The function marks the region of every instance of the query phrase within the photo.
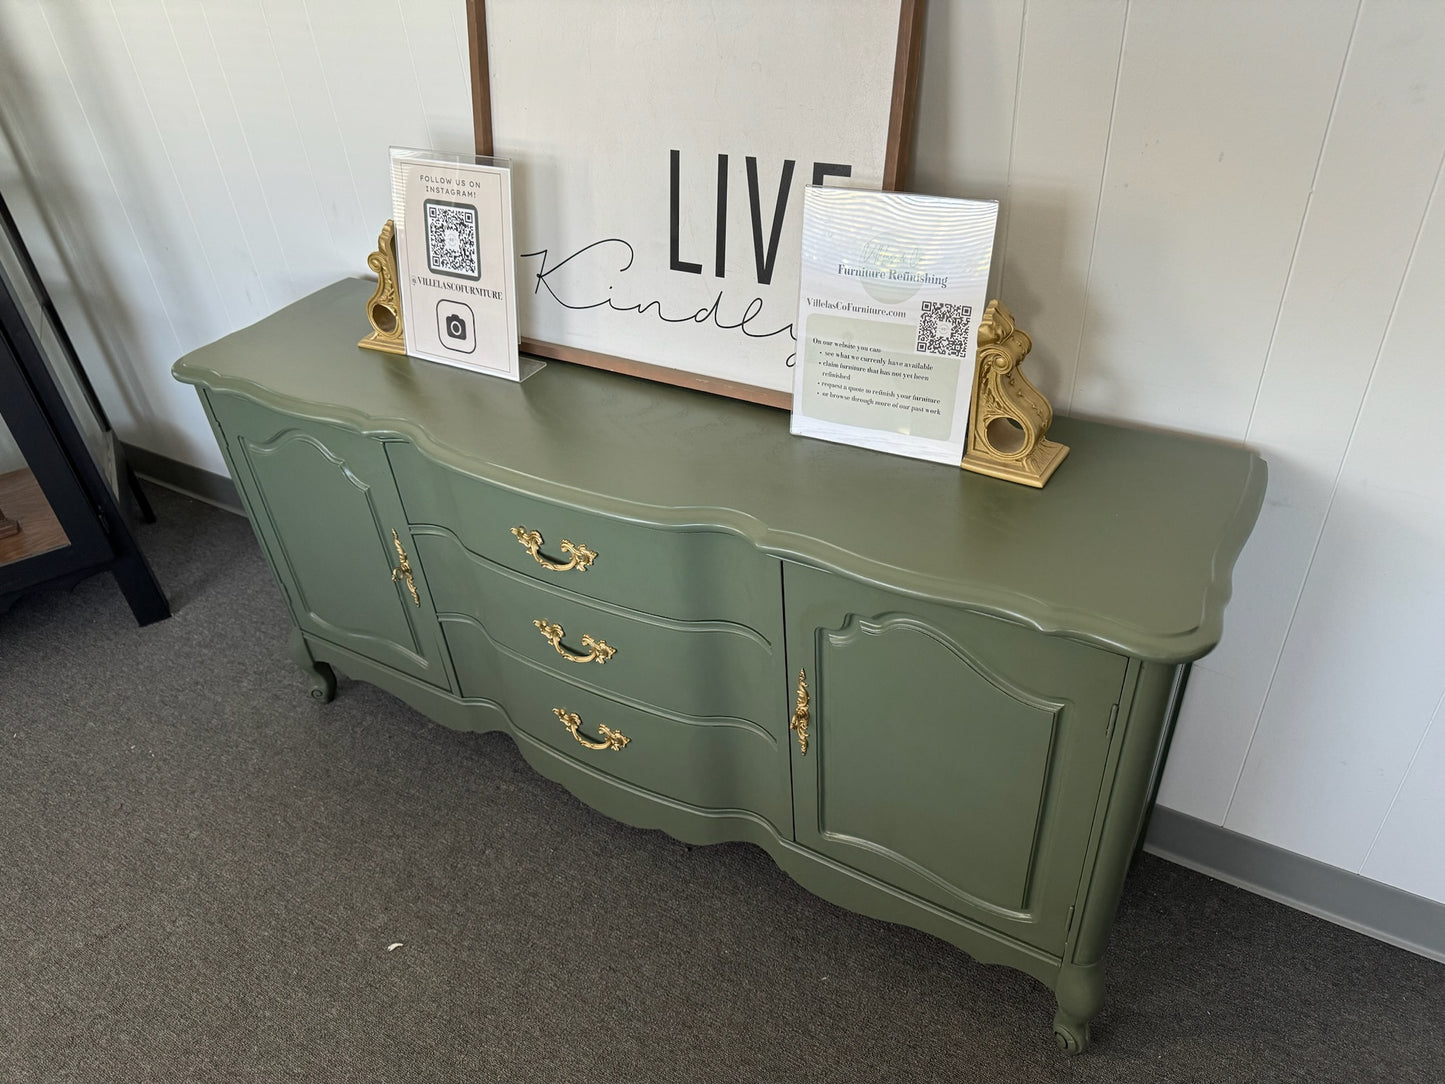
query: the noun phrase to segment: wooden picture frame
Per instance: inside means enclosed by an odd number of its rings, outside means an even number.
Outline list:
[[[791,406],[802,188],[813,182],[897,190],[906,178],[926,0],[862,0],[842,6],[830,0],[736,0],[721,20],[711,5],[642,0],[602,5],[550,0],[467,0],[476,154],[509,159],[513,167],[519,321],[522,351],[784,408]]]

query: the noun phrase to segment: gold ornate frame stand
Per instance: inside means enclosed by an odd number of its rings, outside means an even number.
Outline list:
[[[989,302],[978,332],[977,364],[967,439],[961,468],[1041,489],[1069,452],[1068,447],[1044,438],[1054,416],[1049,402],[1018,369],[1032,345],[1030,337],[1015,325],[1012,315],[997,299]]]
[[[378,276],[377,285],[367,304],[367,315],[373,332],[359,342],[358,346],[396,354],[405,354],[403,320],[396,269],[394,220],[388,220],[380,232],[377,250],[368,256],[367,264]]]

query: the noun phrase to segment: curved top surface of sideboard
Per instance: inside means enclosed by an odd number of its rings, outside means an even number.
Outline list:
[[[558,362],[519,384],[444,365],[359,348],[371,282],[350,278],[314,293],[261,322],[184,356],[174,367],[176,378],[380,437],[402,437],[439,463],[508,488],[620,518],[668,527],[716,526],[748,537],[759,549],[900,591],[955,603],[1143,659],[1173,663],[1199,658],[1219,639],[1232,568],[1262,505],[1267,470],[1258,455],[1240,447],[1172,434],[1059,417],[1050,433],[1073,451],[1044,490],[1033,489],[940,465],[790,435],[786,412]]]

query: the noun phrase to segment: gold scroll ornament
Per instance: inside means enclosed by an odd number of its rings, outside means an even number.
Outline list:
[[[795,709],[789,721],[789,730],[797,733],[800,755],[806,756],[808,749],[808,731],[810,720],[810,699],[805,670],[800,669],[798,677]]]
[[[405,354],[402,311],[398,287],[394,242],[395,238],[394,221],[389,219],[380,232],[377,249],[367,257],[367,264],[378,276],[377,284],[367,304],[367,315],[373,331],[357,344],[362,347],[397,354]]]
[[[1068,453],[1068,447],[1044,438],[1053,418],[1051,405],[1018,368],[1033,345],[1029,336],[1015,325],[1012,315],[997,299],[989,302],[979,327],[976,372],[962,467],[968,470],[1041,489]]]
[[[608,645],[605,640],[596,640],[589,634],[583,634],[580,641],[587,652],[578,652],[562,643],[562,639],[565,634],[562,626],[548,622],[544,619],[539,619],[532,622],[547,641],[566,661],[583,664],[592,662],[603,665],[616,654],[616,649]]]
[[[630,743],[630,739],[618,731],[612,729],[604,724],[599,725],[600,739],[594,740],[580,733],[582,721],[577,714],[568,712],[563,708],[554,708],[553,712],[576,741],[588,749],[620,751]]]
[[[404,582],[415,605],[420,606],[419,596],[415,584],[414,573],[409,561],[409,557],[400,540],[396,529],[392,531],[395,549],[398,555],[398,564],[391,571],[391,582]]]
[[[549,558],[540,552],[544,540],[538,531],[526,529],[524,525],[511,528],[511,533],[539,565],[548,570],[562,572],[574,570],[585,572],[599,555],[584,544],[575,544],[566,538],[561,541],[560,548],[563,553],[571,555],[570,560],[564,563]]]

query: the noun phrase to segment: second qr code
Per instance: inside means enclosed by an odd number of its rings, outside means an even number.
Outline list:
[[[470,205],[428,200],[425,204],[428,267],[432,272],[479,280],[481,272],[480,266],[476,207]]]
[[[944,302],[923,301],[917,332],[916,349],[919,353],[956,357],[963,357],[966,350],[971,322],[971,306]]]

